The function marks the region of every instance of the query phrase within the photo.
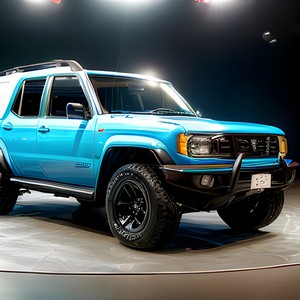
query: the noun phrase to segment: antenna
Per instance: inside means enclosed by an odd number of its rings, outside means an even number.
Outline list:
[[[116,68],[116,72],[118,72],[121,58],[122,53],[123,49],[124,41],[125,31],[126,23],[127,11],[127,7],[125,2],[124,4],[124,11],[123,20],[122,33],[120,46],[118,58]]]

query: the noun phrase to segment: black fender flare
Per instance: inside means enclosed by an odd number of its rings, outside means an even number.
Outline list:
[[[12,171],[9,165],[8,164],[3,152],[1,148],[0,149],[0,170],[1,172],[12,173]]]

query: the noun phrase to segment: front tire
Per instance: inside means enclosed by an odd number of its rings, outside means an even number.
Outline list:
[[[235,230],[242,231],[252,231],[266,226],[270,224],[277,219],[282,210],[284,202],[284,195],[283,191],[271,190],[266,191],[255,195],[237,197],[234,202],[225,207],[218,210],[219,215],[228,226]]]
[[[122,166],[112,177],[108,185],[106,198],[108,222],[113,235],[122,243],[132,248],[144,250],[156,248],[167,241],[175,233],[180,221],[179,217],[180,213],[176,204],[170,200],[159,179],[150,167],[138,164]]]

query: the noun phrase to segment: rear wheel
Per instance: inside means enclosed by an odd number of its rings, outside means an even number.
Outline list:
[[[8,181],[3,181],[1,182],[0,191],[0,215],[5,215],[9,213],[14,207],[16,203],[17,199],[19,195],[19,190],[17,186]]]
[[[234,200],[234,202],[225,207],[218,210],[219,215],[227,225],[228,225],[233,229],[241,231],[249,231],[258,229],[266,226],[272,223],[278,217],[282,210],[284,202],[284,196],[283,191],[268,190],[266,191],[255,195],[239,197]]]
[[[120,168],[112,177],[109,183],[106,197],[108,222],[114,236],[122,243],[132,248],[139,249],[149,249],[157,247],[169,240],[176,231],[179,224],[181,214],[180,214],[177,204],[170,200],[159,179],[150,167],[138,164],[132,164]]]

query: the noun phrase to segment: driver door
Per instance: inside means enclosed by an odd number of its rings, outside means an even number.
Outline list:
[[[95,121],[92,119],[73,119],[67,118],[66,107],[68,103],[80,103],[88,109],[89,105],[79,81],[74,75],[69,77],[54,77],[49,98],[44,118],[40,119],[37,130],[37,144],[38,162],[48,180],[64,183],[86,186],[93,186],[94,182],[93,178],[94,136]]]

